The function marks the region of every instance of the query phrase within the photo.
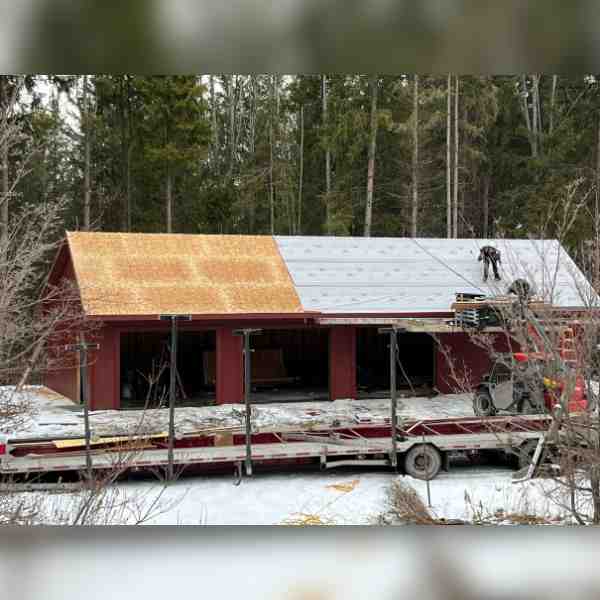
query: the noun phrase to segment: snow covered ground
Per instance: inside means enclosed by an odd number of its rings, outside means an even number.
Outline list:
[[[233,487],[231,478],[183,480],[168,490],[165,500],[174,502],[165,514],[158,515],[151,521],[157,524],[196,523],[228,525],[252,524],[256,525],[318,523],[334,525],[366,525],[375,523],[378,516],[386,510],[387,490],[395,477],[390,473],[367,473],[363,472],[274,475],[260,475],[252,479],[245,479],[239,487]],[[513,512],[535,509],[536,513],[547,515],[553,509],[542,495],[539,483],[511,484],[512,471],[505,469],[463,468],[452,473],[443,474],[430,483],[432,513],[447,519],[471,519],[472,511],[465,501],[466,492],[474,505],[481,503],[486,509]],[[412,485],[427,504],[426,483],[409,477],[400,477],[404,481]],[[129,485],[128,492],[135,493],[135,485]]]
[[[168,490],[164,500],[170,504],[167,511],[150,520],[155,524],[195,523],[227,525],[253,524],[260,525],[319,523],[334,525],[363,525],[374,524],[381,513],[386,510],[387,490],[397,476],[390,473],[368,473],[363,472],[260,475],[243,481],[240,486],[233,486],[231,478],[204,478],[193,480],[182,480]],[[431,509],[438,518],[471,520],[473,507],[479,504],[486,510],[495,511],[502,510],[506,513],[534,512],[540,516],[556,515],[557,512],[543,496],[543,487],[539,480],[513,485],[511,469],[466,467],[439,476],[430,483]],[[400,476],[403,481],[411,485],[427,504],[427,484],[423,481]],[[136,484],[126,486],[128,493],[135,493]],[[472,505],[466,504],[465,493],[469,495]]]
[[[397,477],[414,488],[427,505],[427,486],[425,482],[387,472],[352,471],[276,474],[260,474],[245,479],[236,487],[232,476],[184,477],[166,488],[155,481],[123,482],[114,487],[114,494],[120,505],[127,499],[133,509],[119,514],[117,521],[130,524],[143,513],[146,524],[165,525],[311,525],[374,525],[387,506],[387,489]],[[511,482],[512,471],[504,467],[457,467],[430,482],[431,510],[435,517],[471,521],[475,513],[534,514],[550,519],[561,513],[544,497],[544,482],[538,480],[517,484]],[[37,504],[43,515],[67,513],[77,501],[76,493],[45,493],[35,493]],[[147,513],[146,509],[156,501]]]

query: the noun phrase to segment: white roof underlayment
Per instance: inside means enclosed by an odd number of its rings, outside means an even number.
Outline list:
[[[457,291],[490,295],[505,294],[510,284],[517,278],[523,278],[532,284],[537,295],[559,307],[578,308],[597,304],[598,300],[585,278],[568,254],[556,240],[491,240],[469,239],[324,237],[308,236],[304,237],[276,236],[276,240],[305,310],[332,314],[369,313],[430,313],[449,312]],[[491,267],[488,282],[483,283],[483,262],[478,262],[479,248],[491,244],[501,252],[501,281],[495,282]]]

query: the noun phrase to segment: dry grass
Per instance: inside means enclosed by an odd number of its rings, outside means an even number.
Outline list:
[[[395,480],[391,485],[388,492],[388,508],[385,513],[379,517],[379,524],[385,525],[402,524],[434,525],[441,523],[425,505],[417,492],[408,484],[400,480]]]
[[[357,479],[347,482],[334,484],[326,486],[329,489],[345,493],[348,493],[354,490],[361,481]]]
[[[563,521],[562,517],[536,514],[527,503],[518,510],[506,511],[502,508],[491,510],[480,501],[478,502],[473,501],[469,493],[465,491],[465,504],[470,514],[469,523],[476,525],[554,525],[559,524]]]
[[[280,524],[287,526],[296,526],[300,527],[313,526],[331,526],[337,524],[334,520],[323,517],[318,514],[296,513],[287,518]]]
[[[378,525],[463,525],[555,525],[564,523],[564,518],[559,516],[535,514],[532,506],[524,505],[509,511],[499,508],[492,510],[481,501],[474,501],[465,489],[465,506],[467,515],[464,519],[448,519],[437,516],[433,510],[427,507],[415,489],[409,484],[401,480],[395,480],[388,489],[387,509],[375,520]]]

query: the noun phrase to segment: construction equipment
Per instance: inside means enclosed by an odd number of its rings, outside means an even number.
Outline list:
[[[500,358],[476,388],[473,399],[473,409],[477,416],[492,416],[501,411],[523,414],[540,414],[550,412],[556,404],[561,402],[561,397],[566,384],[564,379],[557,379],[543,376],[544,363],[542,359],[523,353],[513,353],[514,367],[508,367],[506,362],[511,359]],[[569,412],[581,412],[587,406],[583,377],[575,375],[574,389],[568,403]]]
[[[509,335],[520,327],[531,349],[500,356],[476,388],[473,399],[474,414],[482,417],[493,416],[500,411],[533,414],[551,412],[556,405],[566,401],[568,412],[582,412],[587,406],[585,383],[579,371],[579,361],[576,350],[573,327],[558,320],[544,322],[535,313],[546,312],[553,306],[529,296],[488,298],[471,294],[457,294],[457,300],[452,306],[456,314],[456,322],[466,328],[475,328],[479,331],[504,324],[503,328]],[[568,386],[569,399],[563,398]]]

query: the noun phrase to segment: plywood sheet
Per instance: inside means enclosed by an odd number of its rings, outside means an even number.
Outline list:
[[[198,315],[303,313],[300,301],[274,239],[269,236],[192,235],[178,234],[134,234],[77,232],[66,234],[86,314],[93,316],[152,316],[160,314],[187,314]]]

